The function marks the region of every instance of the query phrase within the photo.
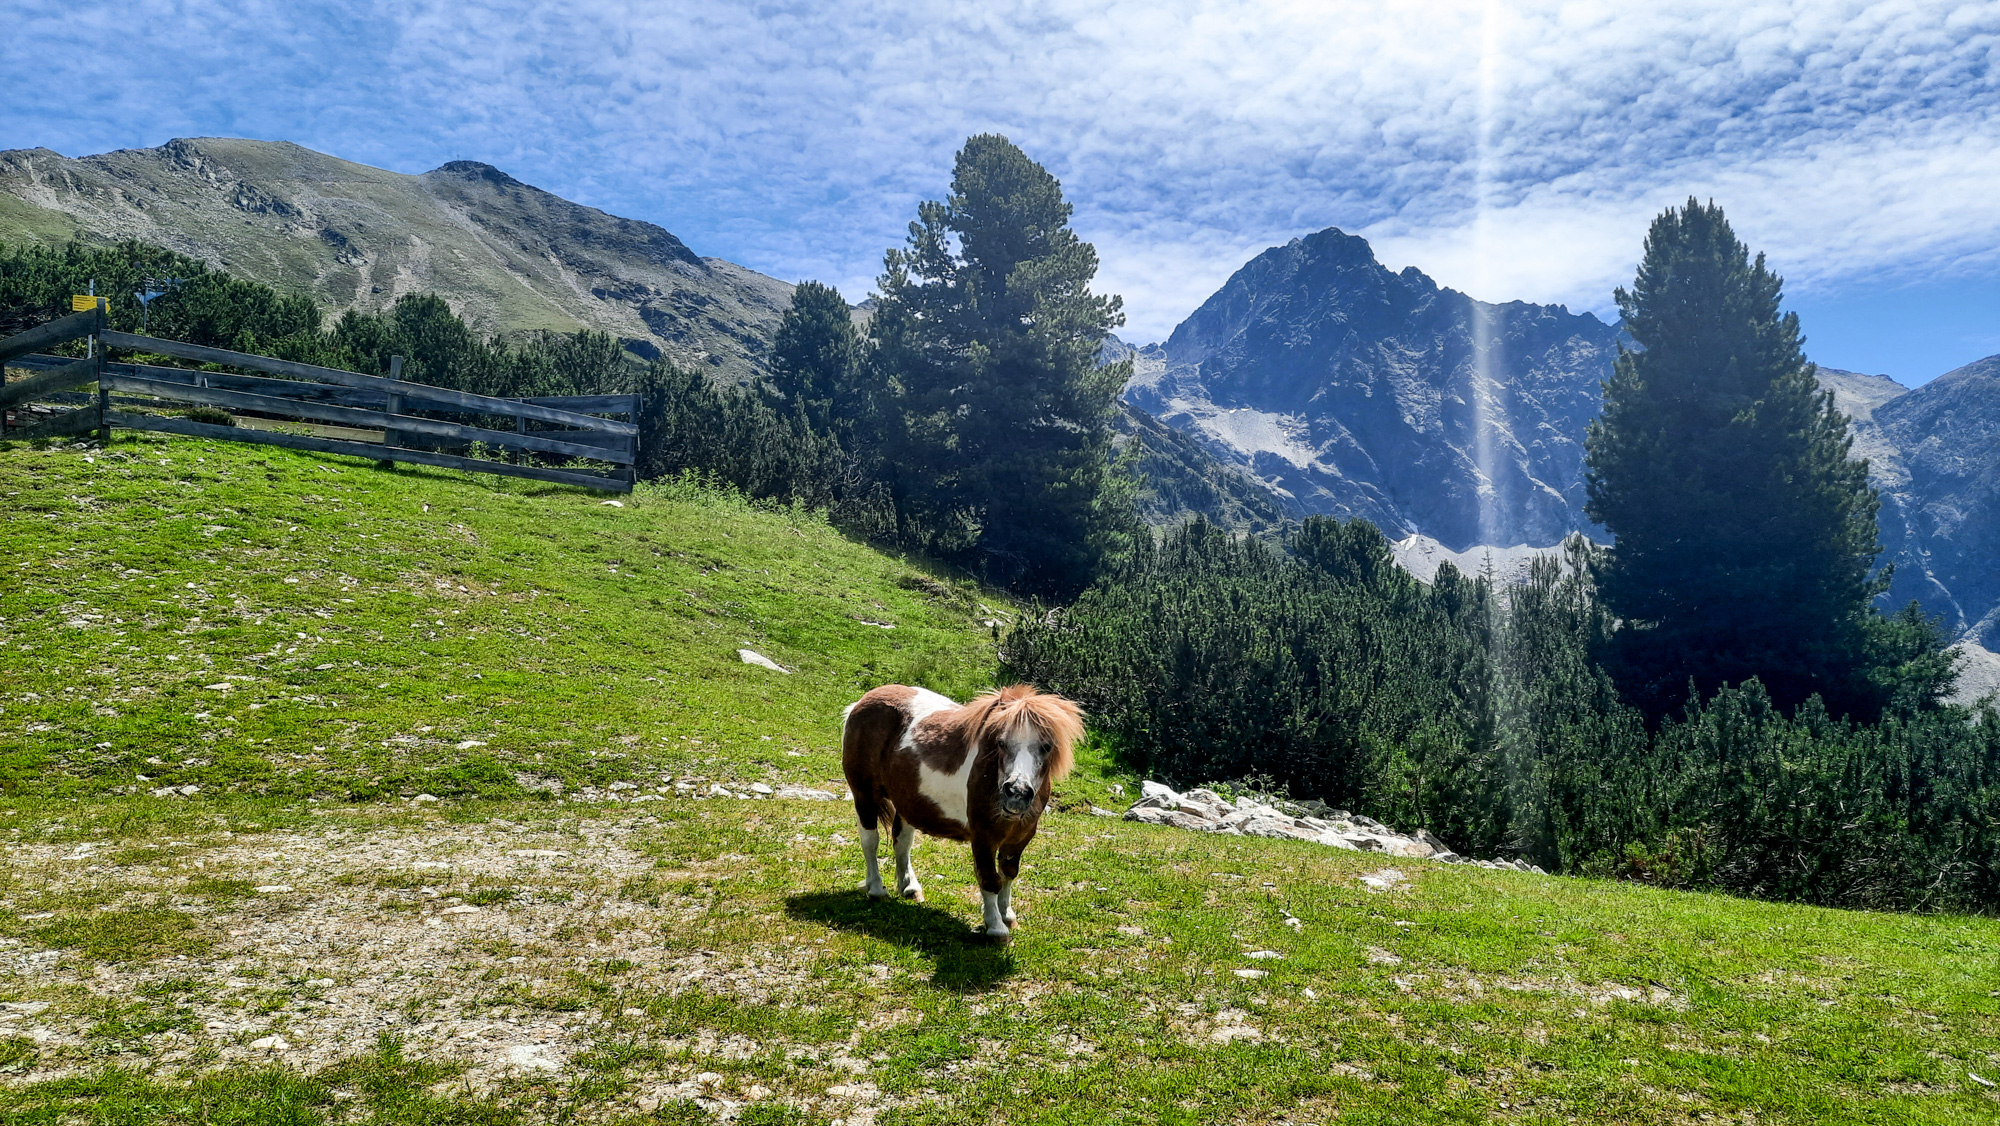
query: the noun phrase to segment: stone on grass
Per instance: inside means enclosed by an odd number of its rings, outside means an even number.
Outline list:
[[[1377,852],[1390,856],[1456,863],[1473,863],[1451,851],[1442,840],[1426,830],[1402,835],[1369,818],[1314,803],[1301,804],[1275,799],[1260,800],[1247,794],[1231,802],[1210,789],[1200,788],[1180,793],[1160,782],[1149,780],[1140,783],[1141,797],[1122,815],[1128,820],[1227,835],[1306,840],[1337,849]],[[1478,862],[1482,865],[1546,874],[1524,862]]]
[[[520,1070],[529,1071],[554,1071],[560,1068],[560,1061],[554,1057],[552,1048],[547,1044],[515,1045],[506,1049],[504,1053],[505,1062]]]
[[[790,674],[790,670],[754,650],[744,648],[737,651],[739,658],[743,663],[757,666],[781,673]]]

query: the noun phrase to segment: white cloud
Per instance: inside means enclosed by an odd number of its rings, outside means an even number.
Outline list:
[[[1715,197],[1796,286],[1838,286],[1846,279],[1998,267],[2000,149],[1991,126],[2000,103],[2000,3],[1853,2],[1625,4],[1067,2],[947,6],[903,0],[854,5],[380,0],[360,7],[138,0],[100,11],[29,0],[0,67],[42,76],[0,104],[0,145],[48,144],[73,154],[203,132],[278,137],[409,172],[472,157],[584,202],[662,223],[697,249],[790,278],[821,277],[860,297],[921,199],[943,194],[952,152],[971,131],[1004,131],[1061,176],[1103,258],[1102,287],[1126,294],[1133,338],[1158,339],[1257,249],[1331,224],[1368,235],[1392,266],[1414,264],[1483,298],[1553,300],[1599,309],[1630,272],[1648,218],[1690,194]]]

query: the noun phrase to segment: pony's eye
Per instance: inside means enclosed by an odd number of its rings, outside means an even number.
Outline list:
[[[1052,750],[1052,745],[1048,743],[1042,743],[1039,748],[1039,753],[1044,756],[1047,756]]]

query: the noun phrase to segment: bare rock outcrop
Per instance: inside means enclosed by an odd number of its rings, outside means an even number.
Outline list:
[[[1544,874],[1544,870],[1520,860],[1473,860],[1455,853],[1437,837],[1422,828],[1411,834],[1401,834],[1370,818],[1342,810],[1311,807],[1279,799],[1260,799],[1247,795],[1230,801],[1211,789],[1199,788],[1182,793],[1154,780],[1142,783],[1142,797],[1123,814],[1127,820],[1219,834],[1305,840],[1340,849]]]

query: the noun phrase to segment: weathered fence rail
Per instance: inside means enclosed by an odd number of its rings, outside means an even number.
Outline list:
[[[627,493],[633,485],[638,452],[637,395],[503,398],[109,330],[101,309],[81,312],[0,342],[0,437],[35,438],[128,428],[546,480]],[[248,418],[267,417],[356,428],[339,437],[224,425],[146,411],[178,404],[215,408]],[[105,361],[107,347],[266,373],[254,375]],[[533,464],[465,455],[474,446],[586,460],[599,466]],[[39,354],[41,350],[87,335],[96,339],[90,358],[80,360]],[[40,403],[82,404],[8,427],[4,412]],[[443,412],[514,421],[512,430],[429,417]],[[27,378],[6,382],[6,367],[23,370]],[[381,440],[357,440],[379,430]],[[95,384],[94,396],[77,390]]]

